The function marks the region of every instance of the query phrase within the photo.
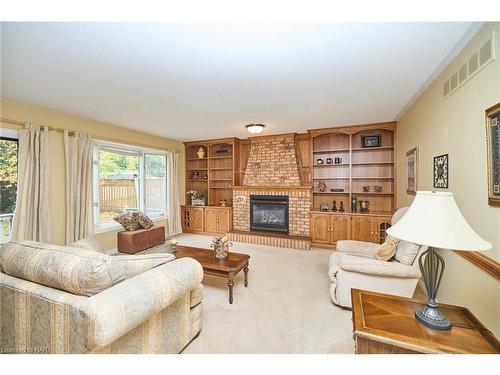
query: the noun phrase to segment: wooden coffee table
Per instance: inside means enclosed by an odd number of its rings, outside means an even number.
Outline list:
[[[246,254],[230,252],[227,259],[223,260],[218,260],[214,258],[214,251],[200,248],[181,246],[176,246],[176,252],[172,253],[178,258],[190,257],[198,261],[202,266],[204,273],[205,274],[223,277],[228,279],[229,297],[229,303],[233,304],[233,296],[234,276],[243,270],[244,274],[244,286],[248,287],[248,280],[249,262],[250,256]]]

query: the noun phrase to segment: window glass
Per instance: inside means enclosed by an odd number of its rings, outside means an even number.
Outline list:
[[[119,214],[137,210],[142,211],[151,218],[165,217],[166,213],[167,202],[166,171],[166,155],[162,153],[155,153],[145,149],[140,149],[123,145],[112,145],[97,143],[94,154],[95,165],[94,172],[94,221],[96,225],[109,223],[113,223],[113,218]]]
[[[144,164],[145,186],[144,190],[145,198],[145,214],[152,217],[164,216],[166,213],[166,208],[167,204],[166,199],[166,159],[165,155],[153,154],[144,154]]]
[[[18,150],[18,143],[17,139],[5,138],[0,138],[0,243],[9,241],[12,227],[12,221],[16,204],[17,184],[18,168],[17,164]]]
[[[103,223],[110,221],[118,214],[133,210],[139,209],[140,189],[139,168],[140,154],[130,154],[116,151],[100,150],[99,155],[99,208],[100,222]]]

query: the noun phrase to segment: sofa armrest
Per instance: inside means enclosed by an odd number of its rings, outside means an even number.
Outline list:
[[[395,261],[389,262],[352,256],[344,256],[339,264],[339,268],[345,271],[361,273],[388,277],[411,278],[419,279],[421,276],[419,269],[399,263]]]
[[[361,257],[374,259],[376,253],[381,245],[375,243],[367,242],[352,240],[342,240],[337,242],[336,250],[340,252]]]
[[[126,333],[142,323],[154,314],[162,310],[199,285],[203,277],[203,271],[201,266],[196,260],[189,258],[181,258],[165,264],[126,280],[104,291],[89,298],[79,306],[80,312],[85,316],[88,329],[86,343],[87,349],[94,350],[110,344]]]

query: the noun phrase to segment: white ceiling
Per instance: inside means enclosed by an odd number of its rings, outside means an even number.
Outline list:
[[[247,137],[244,124],[256,122],[267,124],[264,134],[298,132],[313,128],[393,120],[457,51],[457,44],[463,44],[479,28],[477,23],[387,23],[251,24],[241,25],[231,24],[71,23],[2,23],[1,70],[1,96],[179,140],[190,140],[231,136]]]

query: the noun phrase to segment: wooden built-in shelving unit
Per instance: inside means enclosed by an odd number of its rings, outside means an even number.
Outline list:
[[[395,196],[395,122],[378,124],[326,129],[314,129],[309,131],[312,138],[313,192],[313,210],[319,211],[321,205],[325,203],[332,207],[334,199],[338,209],[342,201],[345,213],[351,213],[351,200],[353,196],[369,202],[369,212],[377,212],[381,214],[391,214],[396,207]],[[366,135],[380,135],[380,147],[363,147],[362,138]],[[322,192],[317,188],[320,182],[326,183],[326,190]],[[383,191],[375,191],[374,185],[381,186]],[[334,164],[335,158],[342,158],[341,163]],[[331,158],[333,164],[326,164],[327,158]],[[344,189],[344,192],[331,192],[335,189]],[[370,191],[364,191],[362,186],[369,186]],[[323,164],[318,164],[318,159],[323,159]]]
[[[232,187],[239,182],[240,176],[239,169],[239,139],[234,138],[212,140],[185,143],[186,151],[186,191],[193,190],[204,192],[207,194],[207,206],[218,206],[220,201],[226,200],[228,207],[232,206]],[[204,151],[204,157],[200,158],[197,153],[201,146]]]
[[[386,230],[390,225],[391,216],[396,208],[395,140],[396,122],[384,123],[335,128],[309,130],[312,145],[311,150],[313,177],[313,205],[310,217],[310,233],[313,246],[332,248],[336,246],[337,241],[349,239],[379,243],[385,240]],[[380,135],[380,143],[378,147],[363,147],[362,140],[363,135]],[[357,200],[369,201],[369,211],[351,210],[351,201],[354,196]],[[331,158],[333,163],[337,157],[343,159],[338,164],[326,164],[326,158]],[[330,210],[325,212],[320,210],[321,204],[328,204]],[[318,183],[326,183],[326,191],[319,191]],[[381,186],[383,191],[376,191],[373,185]],[[333,201],[336,202],[337,211],[332,211]],[[345,189],[341,192],[334,192],[330,189]],[[369,191],[363,191],[363,186],[369,186]],[[318,159],[322,159],[324,164],[318,164]],[[344,212],[339,211],[342,202]]]

